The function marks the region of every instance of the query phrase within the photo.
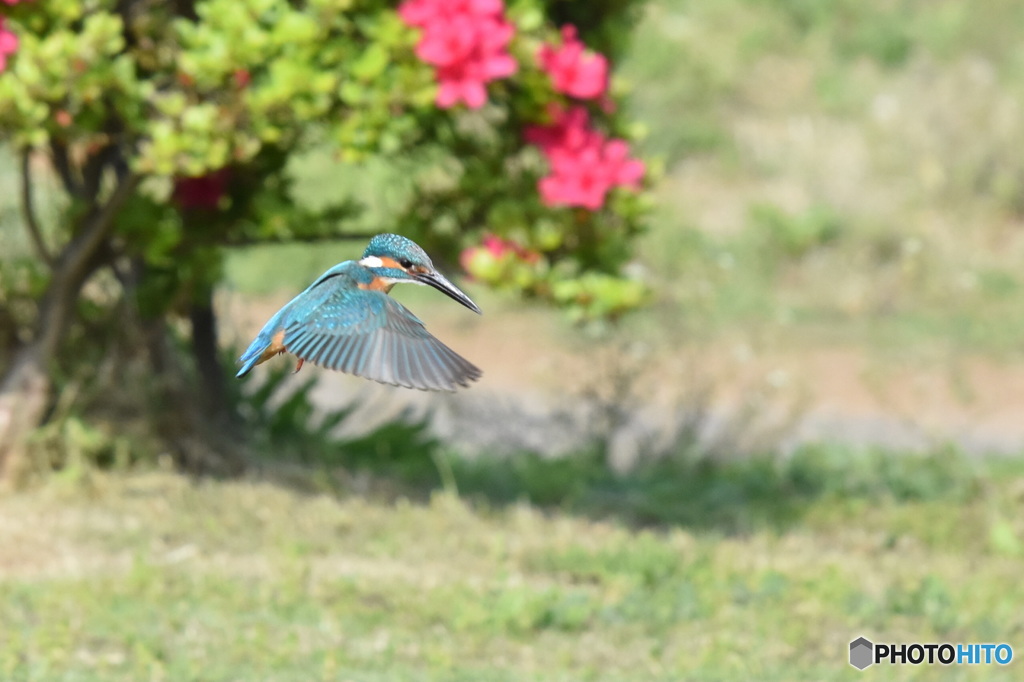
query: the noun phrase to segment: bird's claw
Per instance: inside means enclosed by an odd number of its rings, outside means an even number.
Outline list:
[[[304,359],[300,358],[299,358],[293,374],[298,373],[299,371],[302,367],[304,363]]]

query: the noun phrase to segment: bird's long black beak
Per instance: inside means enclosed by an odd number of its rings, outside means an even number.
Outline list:
[[[417,281],[430,286],[440,291],[476,313],[482,314],[481,309],[463,292],[437,271],[427,272],[416,276]]]

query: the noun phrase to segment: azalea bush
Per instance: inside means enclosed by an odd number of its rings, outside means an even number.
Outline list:
[[[203,402],[215,405],[224,394],[212,300],[226,249],[243,245],[353,237],[351,225],[362,206],[347,199],[311,208],[296,201],[289,165],[314,145],[329,145],[340,164],[391,160],[416,167],[414,184],[393,223],[378,228],[411,236],[440,260],[461,264],[476,281],[557,303],[578,317],[616,316],[643,303],[646,285],[622,275],[643,220],[648,169],[631,151],[627,122],[620,120],[612,68],[639,3],[633,0],[407,0],[401,3],[359,0],[0,0],[0,136],[22,159],[23,222],[36,254],[15,264],[8,257],[0,267],[28,269],[23,288],[0,299],[36,301],[5,313],[20,329],[0,391],[0,460],[23,426],[41,420],[53,398],[52,377],[72,374],[75,356],[59,353],[72,337],[86,348],[95,335],[80,335],[82,323],[125,331],[126,310],[135,321],[134,347],[143,348],[153,367],[182,397],[197,386]],[[58,177],[63,196],[42,198],[65,208],[55,224],[41,224],[36,206],[40,173]],[[190,333],[192,359],[177,362],[179,344],[169,341],[180,328]],[[82,296],[85,284],[97,276],[106,282],[103,298]]]
[[[619,128],[611,89],[609,57],[585,46],[575,25],[565,24],[557,34],[543,18],[541,3],[516,3],[507,11],[499,0],[464,2],[410,0],[398,6],[401,21],[420,30],[415,49],[416,56],[432,67],[438,86],[435,104],[440,111],[462,103],[470,110],[485,110],[489,102],[488,86],[493,83],[503,107],[482,112],[478,119],[492,131],[495,125],[503,127],[500,136],[476,135],[469,129],[461,135],[460,173],[453,186],[441,191],[419,192],[401,222],[426,242],[438,241],[443,252],[454,207],[464,208],[454,216],[456,225],[483,225],[483,240],[476,233],[462,249],[460,261],[468,274],[490,285],[545,297],[567,306],[576,317],[614,316],[641,304],[646,290],[642,283],[620,277],[619,269],[630,256],[629,241],[638,231],[644,207],[639,190],[645,175],[645,164],[631,157],[627,141],[612,134]],[[456,195],[464,200],[453,206]]]

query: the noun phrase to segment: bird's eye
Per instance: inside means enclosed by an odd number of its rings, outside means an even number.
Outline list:
[[[399,259],[399,264],[402,268],[407,270],[411,267],[412,263],[409,259],[401,259],[400,261]]]

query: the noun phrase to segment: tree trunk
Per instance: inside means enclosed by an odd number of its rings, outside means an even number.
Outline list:
[[[70,325],[82,287],[92,274],[105,264],[107,241],[116,214],[138,186],[139,176],[129,175],[123,178],[107,202],[88,213],[74,232],[75,236],[64,248],[54,264],[49,285],[40,303],[34,338],[15,352],[12,362],[0,379],[0,481],[11,481],[22,468],[25,443],[29,433],[43,421],[48,407],[52,385],[49,372]]]
[[[14,481],[27,464],[24,460],[26,438],[43,420],[48,409],[52,385],[49,372],[71,320],[80,290],[86,280],[96,268],[95,262],[85,264],[77,271],[72,270],[73,259],[62,259],[54,272],[48,289],[42,300],[36,325],[37,331],[33,340],[15,351],[13,361],[0,380],[0,481]]]
[[[40,344],[32,343],[17,351],[0,384],[0,482],[15,482],[28,467],[28,463],[24,458],[26,439],[31,432],[41,421],[49,405],[51,383]]]
[[[180,354],[175,349],[164,318],[142,319],[142,329],[154,377],[154,424],[159,435],[170,447],[178,466],[194,474],[237,475],[244,470],[246,463],[242,438],[233,423],[204,407],[210,398],[198,395],[203,381],[189,382],[192,373],[182,366]],[[225,414],[221,406],[220,415]]]
[[[222,365],[217,340],[217,324],[212,302],[212,291],[207,291],[202,302],[194,303],[189,308],[191,328],[192,351],[203,392],[204,408],[219,421],[226,423],[232,422],[233,416],[227,408],[227,389],[225,385],[225,371]]]

